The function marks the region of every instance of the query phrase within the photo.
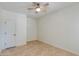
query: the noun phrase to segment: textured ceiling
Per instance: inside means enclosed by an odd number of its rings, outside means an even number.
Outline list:
[[[15,12],[27,14],[29,16],[35,18],[37,18],[45,15],[56,10],[62,9],[63,8],[74,4],[75,3],[67,2],[49,2],[49,6],[48,7],[47,12],[40,12],[36,14],[34,11],[29,11],[26,9],[32,5],[32,3],[30,2],[0,2],[0,8],[4,8],[3,9]],[[44,1],[43,3],[45,3]],[[42,2],[41,1],[41,3],[42,3]]]

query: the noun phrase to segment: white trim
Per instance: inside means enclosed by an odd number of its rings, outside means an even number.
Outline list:
[[[16,47],[21,46],[23,46],[27,44],[26,42],[24,43],[16,44]]]
[[[39,41],[36,39],[34,40],[28,40],[27,42],[35,41]]]
[[[66,48],[64,48],[56,44],[50,44],[50,43],[43,40],[38,40],[40,41],[53,46],[57,48],[59,48],[69,52],[74,54],[78,56],[79,56],[79,53]]]

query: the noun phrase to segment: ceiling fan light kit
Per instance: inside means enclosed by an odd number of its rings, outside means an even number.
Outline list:
[[[39,12],[42,10],[40,8],[36,8],[36,11]]]
[[[33,2],[32,5],[33,6],[27,9],[32,11],[33,11],[33,10],[37,13],[41,11],[44,11],[42,12],[46,11],[47,8],[49,4],[47,3],[43,3]]]

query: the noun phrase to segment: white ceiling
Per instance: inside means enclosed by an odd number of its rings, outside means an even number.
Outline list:
[[[26,9],[32,5],[32,3],[30,2],[0,2],[0,8],[4,8],[3,9],[15,12],[22,13],[26,14],[31,17],[36,18],[43,16],[47,14],[56,10],[58,10],[67,6],[73,5],[75,3],[67,2],[49,2],[49,6],[48,7],[47,12],[40,12],[36,14],[34,11],[29,11]]]

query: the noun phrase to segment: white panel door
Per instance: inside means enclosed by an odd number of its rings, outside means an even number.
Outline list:
[[[17,27],[16,25],[16,35],[17,33],[16,38],[16,46],[18,46],[25,45],[27,41],[27,20],[26,15],[18,14],[17,13],[17,18],[16,23]]]
[[[15,15],[8,13],[9,14],[6,13],[4,17],[5,17],[2,22],[3,23],[2,26],[3,31],[2,29],[3,35],[3,44],[4,42],[3,46],[4,50],[6,48],[14,47],[16,42],[15,37],[15,29],[16,27],[15,28],[16,24],[15,18],[16,20]]]
[[[16,43],[15,38],[15,21],[12,19],[10,19],[6,21],[6,31],[4,32],[5,38],[6,39],[4,43],[5,44],[5,48],[8,48],[16,46],[15,45],[15,41]]]

